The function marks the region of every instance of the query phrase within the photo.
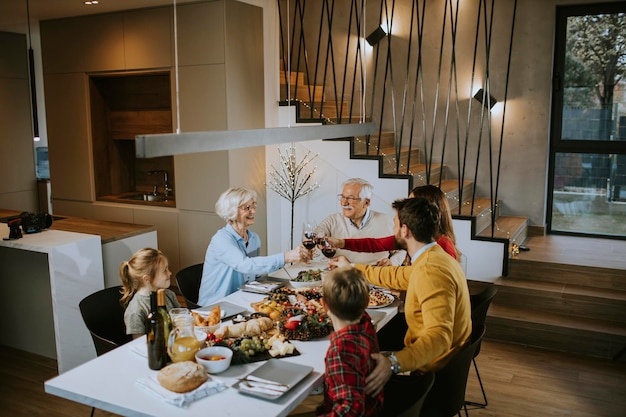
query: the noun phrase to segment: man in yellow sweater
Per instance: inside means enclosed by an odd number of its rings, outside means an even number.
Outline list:
[[[354,266],[362,271],[369,282],[392,289],[406,291],[405,316],[408,329],[404,338],[404,348],[396,352],[374,354],[379,364],[366,380],[366,392],[374,394],[380,391],[394,374],[407,372],[416,373],[438,370],[470,340],[472,331],[470,298],[466,279],[459,263],[446,254],[435,242],[434,236],[439,218],[439,212],[436,206],[421,198],[394,201],[393,207],[396,211],[394,219],[394,233],[399,247],[406,248],[411,258],[411,267],[376,267],[358,264]],[[341,256],[328,261],[331,268],[351,265],[347,258]],[[387,398],[389,387],[385,391],[385,404],[396,403],[404,398]],[[407,408],[417,393],[413,393],[407,400]],[[404,404],[394,404],[402,409]]]

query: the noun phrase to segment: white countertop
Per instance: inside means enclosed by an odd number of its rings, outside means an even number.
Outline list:
[[[307,341],[292,341],[301,355],[279,359],[279,360],[313,367],[313,372],[287,393],[277,400],[269,401],[242,394],[231,386],[265,362],[258,362],[250,364],[232,366],[225,372],[215,376],[229,387],[224,391],[193,402],[188,408],[181,408],[162,402],[137,386],[135,382],[141,378],[156,372],[149,369],[147,365],[147,359],[134,352],[132,346],[146,343],[144,336],[50,380],[45,382],[45,392],[118,414],[126,416],[188,417],[214,415],[222,417],[251,415],[267,417],[274,416],[286,416],[304,400],[312,390],[321,384],[324,371],[324,359],[329,343],[329,337]],[[251,310],[250,303],[262,300],[264,295],[239,291],[223,299]],[[375,311],[385,316],[379,317],[378,329],[387,323],[397,312],[397,304]]]

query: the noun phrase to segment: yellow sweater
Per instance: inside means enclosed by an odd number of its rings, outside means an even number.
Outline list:
[[[419,256],[411,266],[401,267],[375,267],[367,265],[354,265],[364,272],[366,279],[373,284],[393,289],[406,291],[405,314],[408,329],[404,340],[405,348],[395,354],[402,371],[435,371],[443,367],[454,354],[470,340],[472,330],[470,297],[466,279],[459,263],[447,254],[438,245],[434,245]]]

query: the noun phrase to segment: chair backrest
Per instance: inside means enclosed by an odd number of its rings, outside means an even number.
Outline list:
[[[422,408],[426,397],[432,388],[435,380],[435,374],[431,372],[427,373],[419,376],[419,378],[411,382],[414,386],[415,392],[422,394],[416,398],[416,400],[413,405],[399,415],[398,417],[420,417]]]
[[[200,307],[197,303],[198,302],[199,292],[203,269],[203,263],[192,265],[179,271],[176,276],[177,285],[184,298],[188,308],[192,309]]]
[[[132,336],[126,334],[126,329],[124,321],[124,309],[120,303],[122,286],[117,286],[104,289],[96,292],[86,297],[80,301],[79,306],[83,320],[91,335],[93,340],[97,355],[99,356],[119,346],[132,340]]]
[[[489,307],[497,292],[497,285],[489,284],[480,292],[470,296],[471,306],[471,317],[473,325],[484,325],[486,321],[486,317],[488,312]],[[476,357],[479,353],[482,345],[478,344],[474,357]]]
[[[473,328],[471,342],[461,350],[441,369],[435,372],[435,380],[432,388],[425,398],[420,417],[451,417],[457,415],[463,407],[465,403],[465,394],[470,365],[477,347],[484,335],[485,331],[485,325],[475,325]]]

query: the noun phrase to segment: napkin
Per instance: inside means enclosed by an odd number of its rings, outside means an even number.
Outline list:
[[[159,398],[167,403],[180,407],[184,407],[196,400],[221,392],[227,388],[225,384],[219,380],[210,378],[209,380],[194,390],[186,393],[176,393],[168,390],[161,386],[156,378],[156,374],[153,376],[148,376],[140,378],[136,382],[139,387],[147,391],[156,397]]]
[[[240,381],[238,387],[239,391],[263,395],[268,397],[277,398],[283,395],[286,391],[276,385],[257,383],[250,381]]]

